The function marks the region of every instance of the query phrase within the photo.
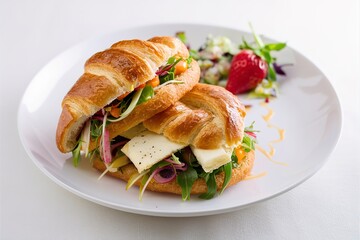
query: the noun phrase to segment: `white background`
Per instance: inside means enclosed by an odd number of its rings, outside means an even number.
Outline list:
[[[359,159],[359,111],[359,48],[360,10],[358,0],[338,1],[316,1],[312,0],[292,1],[279,0],[273,1],[189,1],[142,1],[138,0],[124,1],[87,1],[83,0],[67,1],[0,1],[0,80],[1,172],[1,208],[0,239],[214,239],[360,239],[359,218],[360,212]],[[17,130],[17,110],[21,97],[32,78],[48,61],[69,47],[83,40],[124,28],[146,24],[165,23],[200,23],[213,24],[248,30],[249,20],[256,28],[257,32],[284,41],[308,57],[327,75],[337,92],[342,105],[343,115],[342,135],[336,148],[326,164],[318,173],[301,185],[287,193],[268,201],[235,212],[205,217],[185,218],[166,218],[142,216],[118,211],[95,204],[78,197],[58,186],[38,170],[22,148]]]

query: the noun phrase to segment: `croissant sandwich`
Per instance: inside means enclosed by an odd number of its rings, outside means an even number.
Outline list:
[[[199,80],[200,72],[198,64],[189,57],[188,49],[179,39],[165,36],[163,37],[154,37],[146,41],[134,39],[117,42],[109,48],[90,57],[85,64],[84,74],[77,81],[64,98],[62,102],[62,111],[58,123],[56,134],[56,143],[59,150],[64,153],[72,151],[75,166],[78,162],[81,150],[85,151],[85,156],[99,149],[102,157],[107,164],[112,159],[109,150],[109,140],[170,107],[194,87]]]
[[[112,161],[107,163],[101,155],[93,159],[93,166],[105,174],[127,181],[127,189],[133,185],[138,185],[140,190],[139,198],[142,197],[145,189],[157,192],[173,193],[182,195],[183,200],[188,200],[191,194],[200,194],[200,198],[209,199],[215,196],[217,192],[221,192],[227,187],[240,181],[250,174],[254,160],[254,145],[257,139],[252,126],[244,128],[245,109],[236,96],[221,87],[204,84],[196,84],[192,90],[184,95],[180,100],[165,110],[149,118],[133,128],[112,139],[111,148]],[[116,131],[112,127],[110,131]]]

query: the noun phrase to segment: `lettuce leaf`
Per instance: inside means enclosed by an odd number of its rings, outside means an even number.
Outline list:
[[[178,174],[176,178],[177,183],[181,186],[182,192],[182,197],[183,201],[190,200],[190,195],[192,187],[195,181],[198,177],[198,175],[195,169],[190,166],[187,167],[189,168],[185,171]]]
[[[215,178],[216,173],[214,172],[210,173],[207,173],[204,178],[206,182],[208,190],[207,191],[207,192],[200,195],[199,198],[204,199],[210,199],[214,197],[217,191],[216,179]]]

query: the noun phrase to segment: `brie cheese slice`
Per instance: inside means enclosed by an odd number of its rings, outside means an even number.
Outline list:
[[[195,148],[191,146],[191,149],[195,156],[205,172],[211,172],[214,170],[231,161],[231,158],[232,150],[225,150],[224,148],[214,149],[209,149],[211,150],[205,149],[201,149]]]
[[[165,136],[150,132],[151,131],[143,131],[138,135],[134,137],[128,142],[125,144],[121,150],[132,162],[140,173],[148,169],[158,162],[159,162],[182,148],[186,147],[186,145],[175,143],[168,140]]]

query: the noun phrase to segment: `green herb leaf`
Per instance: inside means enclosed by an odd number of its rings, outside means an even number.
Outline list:
[[[148,183],[151,179],[150,180],[150,176],[147,172],[147,174],[145,174],[142,178],[139,189],[139,200],[142,200],[142,197]]]
[[[160,79],[160,83],[162,84],[175,79],[175,75],[174,72],[169,71],[167,75],[159,77]]]
[[[275,71],[272,63],[269,63],[268,66],[268,73],[267,77],[269,81],[276,81],[276,73]]]
[[[274,43],[264,44],[264,43],[260,37],[260,36],[256,34],[250,22],[249,24],[250,28],[252,32],[254,40],[255,40],[255,44],[250,45],[244,38],[242,44],[240,45],[240,49],[245,49],[252,50],[256,55],[260,57],[267,63],[268,67],[268,69],[267,80],[273,82],[277,80],[277,76],[273,64],[276,60],[271,54],[271,51],[279,51],[285,48],[286,47],[286,43],[280,42],[282,43]],[[250,93],[250,97],[268,97],[269,95],[269,91],[267,92],[254,92],[254,91]],[[254,45],[256,46],[251,46]]]
[[[187,167],[189,168],[185,171],[178,174],[176,178],[177,183],[179,184],[182,190],[182,199],[183,201],[190,200],[190,195],[192,187],[196,179],[198,179],[198,175],[195,169],[190,166]]]
[[[262,40],[255,32],[253,28],[251,23],[249,23],[250,28],[251,30],[256,43],[257,43],[258,47],[259,48],[263,48],[264,46],[264,44]]]
[[[125,111],[121,113],[120,117],[115,119],[108,118],[107,120],[110,122],[117,122],[127,117],[134,109],[136,107],[142,93],[144,89],[143,87],[142,89],[138,89],[135,93],[131,98],[131,102],[130,103]]]
[[[268,64],[268,66],[271,62],[272,64],[273,59],[269,51],[264,49],[262,49],[260,50],[261,54],[261,55],[265,60]]]
[[[250,125],[250,126],[245,127],[244,130],[246,132],[259,132],[259,130],[255,130],[254,127],[254,125],[255,121],[253,121]]]
[[[172,56],[174,57],[170,57],[167,62],[167,64],[172,64],[176,62],[176,57]]]
[[[235,148],[234,151],[233,151],[231,156],[232,168],[237,168],[239,166],[238,159],[235,152]]]
[[[241,146],[244,148],[245,152],[250,152],[251,150],[255,150],[256,139],[245,133],[243,138]]]
[[[193,49],[190,49],[189,51],[190,57],[195,59],[196,60],[200,59],[200,57],[198,51]]]
[[[72,152],[73,164],[76,168],[79,164],[81,155],[81,141],[79,141],[75,149]]]
[[[177,164],[181,164],[180,159],[179,161],[179,157],[178,157],[173,153],[171,157],[173,161],[177,163]]]
[[[92,119],[91,122],[90,130],[91,134],[91,137],[95,139],[99,139],[97,138],[100,137],[102,133],[102,121]]]
[[[185,32],[178,32],[174,35],[181,40],[184,44],[187,44],[187,38]]]
[[[242,49],[254,50],[255,49],[251,46],[250,45],[245,39],[243,36],[242,41],[242,43],[239,48]]]
[[[200,195],[199,198],[204,199],[210,199],[214,197],[216,193],[217,189],[216,181],[215,177],[215,173],[213,172],[209,174],[208,173],[206,182],[207,186],[207,192]]]
[[[184,60],[186,61],[188,68],[191,63],[193,59],[191,55],[186,59]]]
[[[151,99],[154,95],[154,90],[152,86],[148,85],[146,86],[145,86],[143,90],[137,103],[137,105],[138,105]]]
[[[172,164],[168,162],[163,160],[164,161],[161,161],[155,164],[150,168],[150,172],[152,173],[155,169],[164,167]]]
[[[263,47],[269,51],[279,51],[285,48],[286,47],[286,43],[271,43],[267,44]]]
[[[232,162],[230,162],[224,165],[223,166],[224,176],[224,180],[223,185],[221,189],[220,194],[222,194],[225,189],[228,185],[230,181],[232,174]]]

